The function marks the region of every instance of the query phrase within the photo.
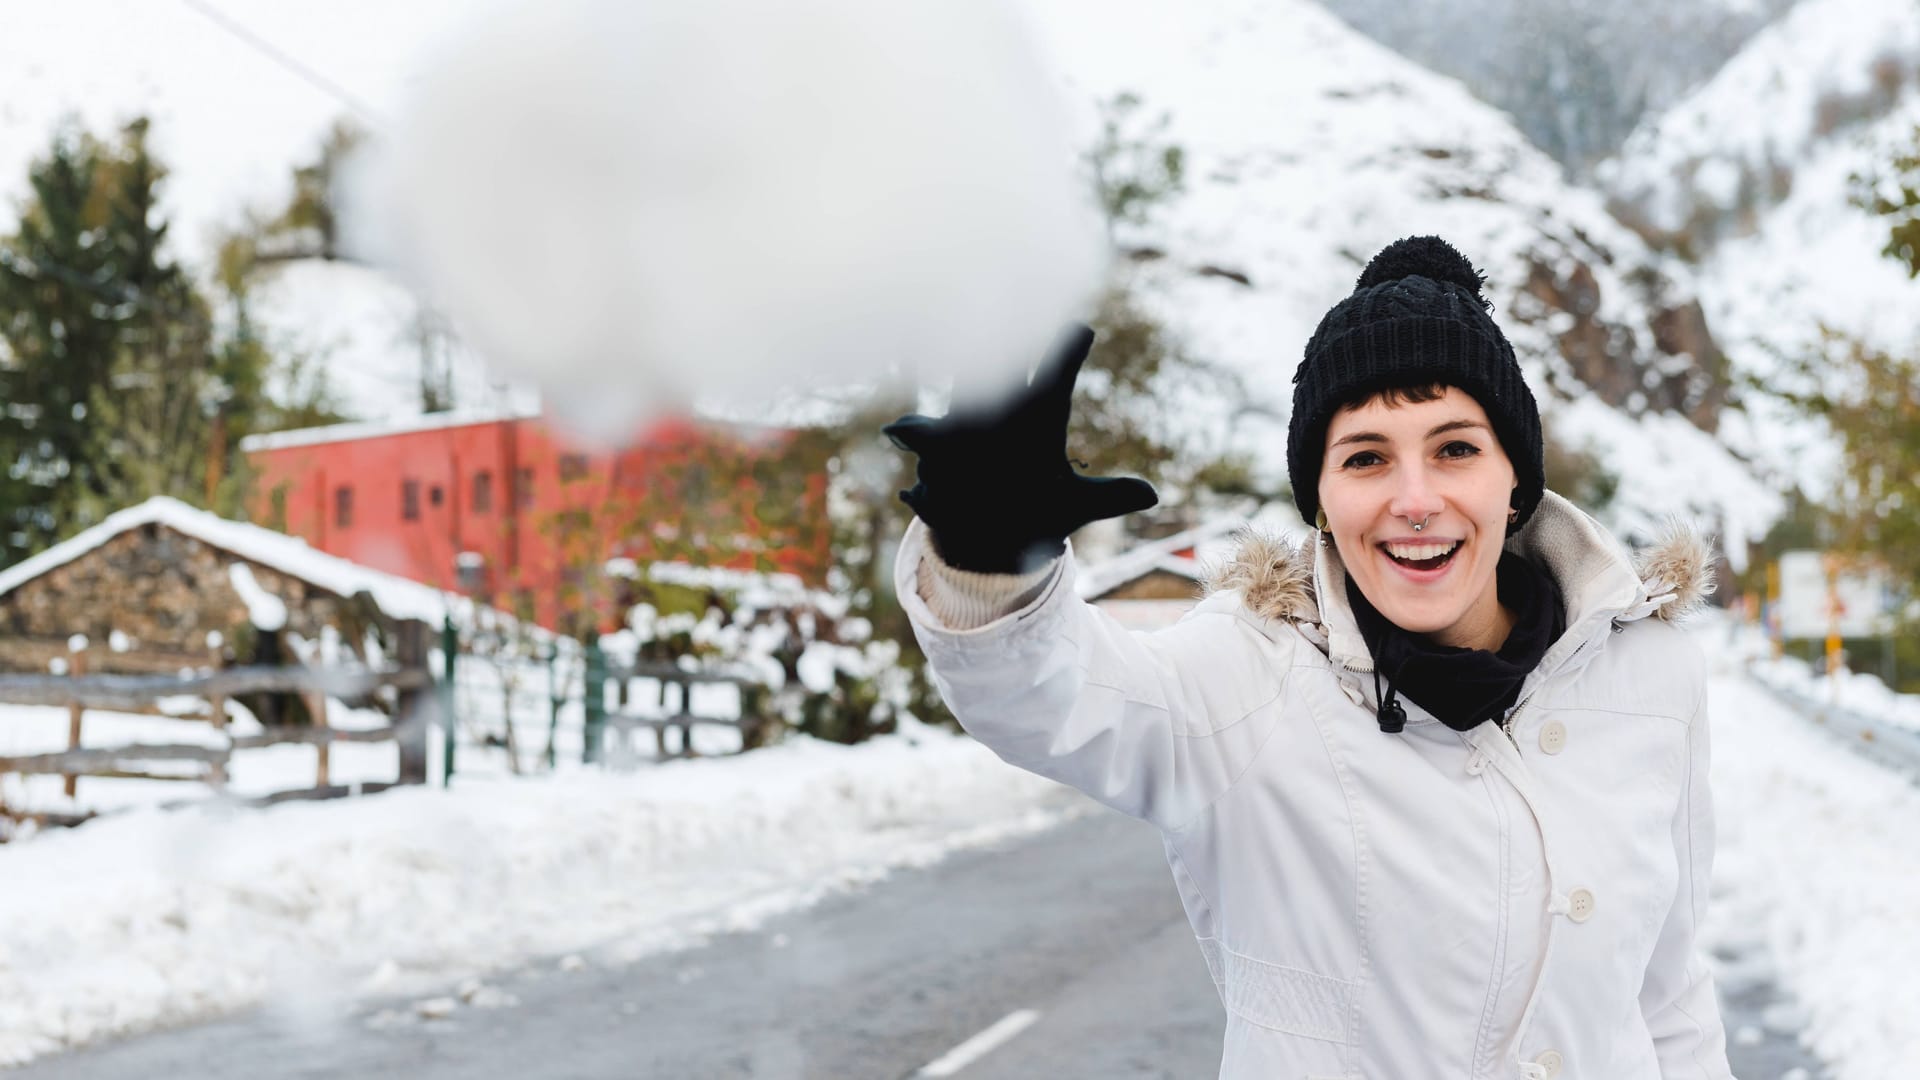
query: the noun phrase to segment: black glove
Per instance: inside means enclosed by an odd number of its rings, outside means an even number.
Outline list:
[[[1026,388],[1005,404],[951,411],[940,419],[909,413],[882,429],[898,448],[918,455],[917,484],[899,494],[930,529],[936,551],[948,565],[978,573],[1030,573],[1063,552],[1065,537],[1089,522],[1147,509],[1158,502],[1153,487],[1139,478],[1090,478],[1075,473],[1065,453],[1072,388],[1094,340],[1092,329],[1076,323],[1062,333]]]

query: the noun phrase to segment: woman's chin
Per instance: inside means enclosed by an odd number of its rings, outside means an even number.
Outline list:
[[[1407,632],[1429,636],[1441,633],[1457,624],[1465,614],[1465,605],[1433,603],[1430,598],[1425,602],[1410,602],[1390,596],[1385,598],[1384,603],[1370,596],[1369,599],[1384,617],[1395,626]]]

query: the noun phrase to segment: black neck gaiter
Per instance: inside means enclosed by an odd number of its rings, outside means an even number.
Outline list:
[[[1566,618],[1561,594],[1550,573],[1533,561],[1508,550],[1503,552],[1496,569],[1497,600],[1517,617],[1511,633],[1498,651],[1443,646],[1394,625],[1368,601],[1348,575],[1345,589],[1360,630],[1379,672],[1391,689],[1422,706],[1450,728],[1464,732],[1488,720],[1500,721],[1517,699],[1521,683],[1565,630]]]

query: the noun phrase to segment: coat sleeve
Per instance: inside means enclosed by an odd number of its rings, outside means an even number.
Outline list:
[[[1195,819],[1249,768],[1277,719],[1288,651],[1219,605],[1205,605],[1174,627],[1152,633],[1131,632],[1074,593],[1075,562],[1070,548],[1018,608],[968,629],[950,625],[932,611],[919,584],[922,559],[933,558],[923,525],[915,520],[904,537],[895,568],[895,585],[942,696],[966,730],[1009,763],[1072,786],[1115,809],[1173,831]]]
[[[1696,938],[1708,901],[1715,842],[1715,826],[1709,780],[1710,734],[1704,677],[1688,727],[1686,772],[1672,833],[1679,869],[1679,884],[1675,900],[1658,937],[1640,995],[1640,1006],[1654,1043],[1662,1080],[1733,1080],[1726,1052],[1726,1038],[1714,982]]]

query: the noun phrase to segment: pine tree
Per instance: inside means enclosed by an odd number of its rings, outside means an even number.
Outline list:
[[[58,132],[46,156],[29,168],[31,196],[23,208],[16,234],[0,245],[0,339],[5,361],[0,367],[0,393],[6,404],[0,419],[0,458],[8,465],[0,489],[0,550],[9,564],[70,530],[70,504],[76,495],[99,499],[109,487],[90,415],[96,387],[104,386],[116,357],[121,325],[138,311],[140,296],[118,278],[114,247],[104,239],[104,220],[97,194],[100,150],[91,138],[69,129]]]
[[[78,507],[90,521],[151,495],[165,494],[198,504],[206,501],[207,458],[227,449],[211,445],[214,415],[231,390],[219,376],[211,312],[189,275],[163,253],[168,228],[155,203],[165,171],[148,150],[146,121],[137,121],[126,128],[119,146],[104,154],[96,193],[105,206],[105,236],[114,249],[118,278],[139,300],[121,323],[105,387],[96,385],[91,430],[103,479],[97,498]]]
[[[30,166],[30,191],[15,235],[0,239],[0,390],[7,404],[0,418],[0,458],[9,465],[0,485],[0,561],[10,563],[151,495],[166,494],[232,514],[240,509],[239,483],[218,483],[255,415],[268,356],[255,342],[217,343],[212,315],[191,276],[168,255],[168,223],[157,205],[166,170],[148,148],[149,123],[135,120],[108,143],[70,126],[57,132],[45,156]]]

